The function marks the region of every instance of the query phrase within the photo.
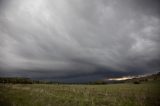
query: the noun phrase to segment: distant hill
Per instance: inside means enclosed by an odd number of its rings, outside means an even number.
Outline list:
[[[45,81],[33,80],[29,78],[19,77],[0,77],[0,83],[5,83],[20,84],[109,84],[124,83],[130,83],[139,84],[143,82],[151,81],[156,80],[160,80],[160,72],[158,72],[158,73],[150,75],[146,75],[135,77],[131,79],[119,80],[100,80],[92,82],[80,83],[67,83],[59,82],[49,81]]]
[[[139,77],[134,78],[125,80],[125,82],[136,82],[134,83],[139,82],[143,82],[156,80],[160,80],[160,72],[158,72],[158,73],[150,75]]]

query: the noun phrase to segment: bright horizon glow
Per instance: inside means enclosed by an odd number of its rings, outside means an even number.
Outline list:
[[[106,80],[115,81],[120,81],[129,79],[138,78],[149,76],[157,73],[149,73],[147,74],[135,76],[125,76],[117,78],[110,78]]]
[[[116,80],[114,81],[119,81],[124,80],[136,78],[133,76],[127,76],[127,77],[115,78],[111,78],[107,80],[113,81]]]

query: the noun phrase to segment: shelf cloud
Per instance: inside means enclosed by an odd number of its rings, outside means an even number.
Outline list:
[[[53,79],[67,81],[85,81],[101,79],[108,77],[131,75],[135,75],[156,72],[160,70],[160,30],[160,4],[159,0],[52,0],[0,0],[0,76],[22,76],[40,79]]]

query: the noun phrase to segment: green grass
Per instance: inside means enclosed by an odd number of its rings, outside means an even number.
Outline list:
[[[10,84],[0,84],[0,106],[160,106],[160,81],[155,81],[157,82],[151,82],[139,84],[121,84],[99,85],[59,85],[39,84],[14,84],[16,85]]]

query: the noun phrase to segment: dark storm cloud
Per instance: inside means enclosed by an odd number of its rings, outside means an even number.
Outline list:
[[[142,74],[159,71],[159,66],[158,64],[160,60],[159,48],[160,44],[160,30],[159,4],[158,0],[91,0],[71,0],[67,1],[63,0],[56,0],[52,1],[46,0],[29,0],[25,1],[19,0],[10,1],[0,0],[0,66],[1,70],[0,72],[1,76],[25,76],[42,79],[52,79],[71,80],[76,79],[78,80],[83,79],[87,80],[92,78],[97,79],[105,77]]]
[[[149,15],[149,14],[152,15],[156,16],[160,16],[160,1],[158,0],[136,0],[132,1],[134,7],[132,8],[136,7],[134,8],[139,11]]]

